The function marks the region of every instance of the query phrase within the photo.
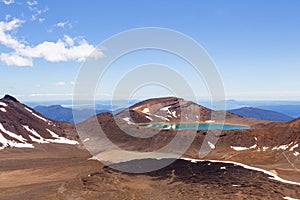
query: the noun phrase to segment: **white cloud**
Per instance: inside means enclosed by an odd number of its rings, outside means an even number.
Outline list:
[[[15,2],[13,1],[15,0],[1,0],[1,3],[2,1],[5,5],[9,5]]]
[[[39,18],[38,21],[41,22],[45,21],[45,18]]]
[[[5,17],[5,19],[6,21],[10,19],[11,17],[11,15],[10,14],[6,14]]]
[[[39,4],[38,3],[38,2],[34,0],[35,1],[27,1],[27,5],[31,6]]]
[[[66,83],[62,81],[55,83],[56,86],[64,86]]]
[[[39,94],[35,93],[37,94],[31,94],[28,96],[33,97],[54,97],[67,96],[71,96],[74,94],[70,93],[58,94],[53,93],[43,94]]]
[[[72,24],[68,21],[64,21],[66,22],[59,22],[54,25],[56,27],[60,28],[64,28],[69,27],[67,28],[72,28]]]
[[[44,19],[41,17],[40,17],[42,14],[47,12],[48,10],[48,8],[47,7],[43,9],[38,9],[37,7],[33,7],[33,8],[29,6],[29,9],[34,13],[31,15],[31,19],[32,21],[39,20],[41,23],[40,19]]]
[[[1,54],[0,55],[0,60],[6,64],[8,65],[21,66],[32,66],[32,59],[30,58],[23,57],[19,55],[15,54],[11,54],[3,53]]]
[[[28,45],[26,41],[19,40],[11,35],[11,31],[15,31],[25,22],[21,20],[14,18],[13,20],[6,22],[0,21],[0,44],[14,51],[7,53],[1,53],[0,58],[2,62],[8,65],[23,66],[33,66],[32,58],[40,58],[50,62],[72,61],[73,60],[80,62],[84,61],[88,57],[96,58],[100,58],[104,56],[101,50],[97,49],[92,45],[88,43],[85,39],[77,37],[73,38],[67,35],[65,35],[63,39],[59,39],[55,42],[49,41],[44,41],[40,43],[35,46]]]

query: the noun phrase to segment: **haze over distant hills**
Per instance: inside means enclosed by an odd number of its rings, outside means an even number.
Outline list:
[[[50,106],[38,106],[34,107],[34,109],[50,119],[67,122],[74,124],[75,123],[73,115],[73,111],[77,113],[76,116],[78,117],[76,121],[76,122],[80,122],[85,120],[94,115],[97,114],[104,112],[111,112],[111,110],[97,110],[95,111],[91,109],[78,109],[66,108],[60,105],[54,105]]]
[[[242,107],[242,108],[231,110],[229,110],[227,111],[241,116],[253,118],[264,120],[278,121],[285,122],[293,120],[294,118],[284,114],[278,112],[256,108],[250,107]]]
[[[248,101],[226,100],[226,106],[228,111],[241,116],[260,119],[264,120],[285,121],[289,121],[298,117],[300,117],[300,102],[292,101]],[[27,102],[26,104],[33,108],[47,117],[51,119],[73,123],[74,123],[72,111],[72,101],[53,101],[51,102]],[[121,111],[126,107],[131,106],[141,101],[142,100],[130,100],[132,101],[119,100],[112,103],[111,101],[96,101],[95,104],[96,111],[91,110],[92,104],[87,104],[81,107],[74,107],[75,113],[76,111],[78,117],[77,122],[83,121],[96,114],[106,112],[117,113]],[[211,108],[211,103],[207,101],[202,101],[197,104],[202,105],[208,108]]]

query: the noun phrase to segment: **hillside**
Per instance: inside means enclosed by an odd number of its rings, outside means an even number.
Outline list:
[[[131,107],[118,114],[104,113],[99,114],[81,123],[76,126],[82,141],[89,152],[79,147],[74,139],[78,139],[75,128],[72,124],[51,120],[21,103],[11,96],[5,96],[0,102],[0,131],[1,135],[0,166],[0,199],[13,199],[38,200],[42,198],[47,199],[130,199],[134,198],[139,199],[231,199],[235,198],[266,199],[281,199],[285,197],[300,198],[300,183],[290,182],[282,179],[300,182],[299,168],[300,118],[286,123],[281,123],[243,118],[232,114],[225,114],[231,121],[244,119],[246,123],[252,123],[251,129],[243,130],[227,130],[217,134],[208,130],[187,130],[157,129],[140,126],[140,122],[144,123],[147,118],[157,115],[156,121],[177,122],[179,114],[185,113],[185,123],[198,118],[192,118],[193,108],[197,111],[202,110],[200,121],[210,119],[208,113],[219,113],[182,99],[170,98],[147,100]],[[127,169],[132,172],[137,172],[150,167],[163,165],[168,162],[167,166],[151,172],[138,174],[121,172],[115,169]],[[160,152],[158,159],[140,157],[133,160],[128,157],[128,153],[136,156],[145,152],[155,157],[153,151]],[[172,160],[165,158],[167,154],[177,155],[182,147],[184,159]],[[185,142],[190,139],[194,140],[186,150]],[[199,158],[203,161],[192,160],[187,158]],[[133,114],[134,118],[129,118],[128,112]],[[165,148],[169,143],[174,143],[169,148]],[[178,104],[183,105],[181,109],[177,108]],[[100,127],[104,134],[102,136]],[[165,114],[165,118],[160,118]]]
[[[206,130],[197,130],[199,131],[187,130],[161,129],[140,126],[144,123],[174,123],[179,122],[178,116],[185,112],[183,123],[191,123],[198,118],[191,113],[199,113],[199,122],[210,120],[210,113],[218,114],[218,111],[214,111],[188,101],[171,97],[172,98],[151,99],[132,106],[117,115],[113,115],[109,113],[103,113],[89,119],[77,125],[78,130],[82,139],[86,140],[85,145],[92,154],[97,157],[98,153],[101,159],[101,152],[109,150],[118,147],[125,150],[132,151],[152,152],[153,151],[163,151],[163,153],[180,154],[184,149],[184,156],[194,158],[235,161],[269,170],[275,171],[283,177],[294,180],[300,180],[300,175],[296,166],[300,166],[300,150],[299,146],[300,140],[300,119],[285,123],[273,122],[237,116],[233,114],[227,113],[225,122],[237,123],[251,126],[250,129],[242,130],[228,130],[217,133]],[[193,140],[192,144],[185,150],[185,142],[191,140]],[[171,141],[173,142],[171,148],[162,148],[168,145]],[[180,110],[177,105],[182,105]],[[177,139],[173,141],[176,135]]]
[[[51,120],[47,118],[23,104],[13,97],[8,95],[7,94],[4,98],[0,99],[0,149],[14,147],[23,148],[21,147],[30,148],[34,148],[34,144],[60,143],[65,144],[78,144],[77,140],[78,138],[77,133],[76,135],[75,127],[70,124],[57,121]]]

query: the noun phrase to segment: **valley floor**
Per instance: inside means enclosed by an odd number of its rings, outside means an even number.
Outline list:
[[[227,163],[215,163],[207,162],[195,163],[184,160],[178,160],[166,167],[157,171],[141,174],[134,174],[122,173],[103,166],[100,162],[92,160],[87,160],[90,156],[87,152],[71,145],[44,144],[36,147],[35,149],[6,149],[0,152],[0,200],[7,200],[21,199],[28,200],[42,200],[59,199],[63,200],[106,199],[282,199],[285,197],[300,198],[300,186],[278,182],[279,181],[269,179],[267,175],[261,172],[249,170]],[[132,169],[141,167],[154,162],[163,162],[167,159],[155,160],[149,158],[139,160],[131,161],[119,164],[123,167]]]

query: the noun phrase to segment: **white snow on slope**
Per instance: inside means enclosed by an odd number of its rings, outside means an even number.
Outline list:
[[[300,153],[296,151],[292,154],[295,154],[293,155],[297,157]]]
[[[61,137],[52,131],[48,129],[46,129],[51,135],[53,138],[57,138],[55,139],[46,139],[46,141],[56,143],[70,144],[74,145],[76,144],[80,144],[77,141],[68,139],[63,137]]]
[[[293,151],[294,149],[298,147],[298,144],[295,144],[295,145],[291,147],[289,151]]]
[[[149,108],[145,108],[141,111],[144,113],[147,114],[151,113],[150,112]]]
[[[154,120],[150,117],[148,116],[144,116],[151,121],[152,121]]]
[[[0,147],[0,150],[5,148],[8,147],[26,148],[33,148],[35,147],[31,144],[27,143],[18,143],[14,141],[8,140],[1,134],[1,131],[0,134],[0,143],[4,144],[2,145],[4,146]]]
[[[127,123],[131,125],[135,123],[131,122],[129,117],[126,117],[122,119],[127,122]]]
[[[26,107],[24,107],[25,109],[26,110],[31,113],[33,113],[31,114],[38,118],[46,122],[50,122],[48,120],[42,117],[35,113],[30,109]]]
[[[46,141],[45,140],[45,139],[38,134],[34,129],[29,128],[29,126],[23,125],[23,128],[27,130],[29,132],[35,136],[36,137],[31,137],[33,136],[29,135],[30,139],[34,142],[41,143],[50,143]]]
[[[267,170],[262,169],[255,167],[254,167],[244,164],[232,161],[228,161],[210,160],[200,160],[196,159],[186,158],[181,158],[181,159],[189,161],[194,163],[201,162],[210,161],[208,162],[223,163],[232,164],[243,167],[243,168],[253,170],[262,172],[268,175],[269,175],[269,179],[275,180],[280,182],[289,184],[300,185],[300,183],[298,182],[291,181],[287,180],[281,178],[275,174]]]
[[[244,147],[231,146],[229,147],[235,150],[236,151],[240,151],[247,150],[250,148]]]
[[[265,151],[270,148],[268,147],[262,147],[263,151]]]
[[[0,102],[0,106],[7,107],[7,104],[3,102]]]
[[[170,110],[168,109],[172,106],[167,106],[162,108],[159,110],[165,111]]]
[[[6,112],[6,109],[2,107],[1,106],[0,111],[5,112]]]
[[[171,112],[174,118],[177,118],[176,113],[176,111],[173,111]]]
[[[291,144],[287,144],[278,146],[272,148],[272,150],[287,150],[288,149],[290,145],[292,145],[293,142],[289,143]]]
[[[209,141],[208,140],[208,145],[209,145],[211,149],[215,149],[215,145],[213,144]]]
[[[166,121],[171,121],[167,118],[162,116],[157,115],[153,115],[156,117]]]
[[[294,198],[286,196],[284,197],[283,198],[283,199],[288,200],[300,200],[295,198]]]
[[[21,142],[25,142],[28,141],[24,138],[22,137],[24,136],[18,135],[16,134],[7,130],[3,127],[2,123],[0,123],[0,130],[4,133],[10,136],[11,137],[16,139],[20,141]]]
[[[251,149],[255,149],[257,146],[257,144],[256,144],[252,145],[252,146],[248,148],[249,147],[242,147],[234,146],[230,146],[230,148],[234,149],[236,151],[242,151]]]

